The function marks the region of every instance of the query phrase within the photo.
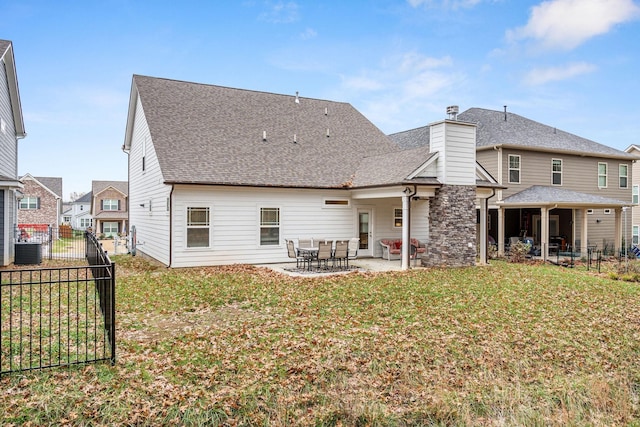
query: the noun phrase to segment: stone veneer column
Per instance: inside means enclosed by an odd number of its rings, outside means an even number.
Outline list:
[[[429,217],[429,239],[426,250],[421,259],[422,266],[473,266],[476,262],[476,208],[475,204],[476,192],[474,186],[454,185],[443,185],[430,200]]]

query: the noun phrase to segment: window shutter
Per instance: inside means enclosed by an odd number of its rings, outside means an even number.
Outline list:
[[[101,210],[104,210],[104,200],[102,199],[100,200],[101,206]]]
[[[37,197],[36,209],[40,209],[40,197]]]
[[[122,210],[121,209],[121,200],[118,200],[118,211]]]

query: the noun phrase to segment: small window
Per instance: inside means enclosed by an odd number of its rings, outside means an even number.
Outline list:
[[[628,188],[628,165],[624,164],[620,164],[619,167],[619,187],[622,188]]]
[[[637,205],[639,202],[640,190],[640,186],[636,185],[633,185],[632,192],[632,203]]]
[[[187,248],[198,248],[209,247],[210,243],[210,211],[209,207],[187,207]]]
[[[508,155],[508,165],[509,169],[508,174],[508,182],[511,183],[519,184],[521,179],[520,175],[521,171],[521,160],[520,155]]]
[[[396,228],[402,228],[403,222],[403,213],[401,208],[395,208],[393,209],[394,219],[393,217],[394,225],[392,225]]]
[[[594,212],[594,210],[592,209],[587,209],[587,213],[588,215],[592,215]]]
[[[562,160],[560,159],[552,159],[552,185],[556,185],[561,186],[562,184]]]
[[[606,188],[607,186],[607,163],[598,163],[598,187],[601,188]]]
[[[640,227],[637,225],[633,225],[632,238],[632,242],[634,245],[638,245],[639,241],[639,235]]]
[[[25,196],[20,201],[19,209],[26,210],[32,210],[39,209],[40,205],[40,201],[39,197]]]
[[[325,199],[324,202],[324,206],[327,207],[348,207],[350,204],[349,199]]]
[[[81,218],[80,221],[80,227],[84,229],[92,226],[92,219],[90,218]]]
[[[612,211],[610,210],[612,209],[604,209],[604,214],[606,215],[610,215]]]
[[[104,199],[102,202],[102,210],[109,211],[115,211],[119,210],[119,200],[115,199]]]
[[[271,246],[279,244],[279,236],[280,220],[279,216],[280,212],[280,208],[260,208],[260,246]]]

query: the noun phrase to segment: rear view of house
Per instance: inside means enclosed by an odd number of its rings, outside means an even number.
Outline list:
[[[411,237],[426,245],[423,263],[434,265],[473,265],[476,261],[476,207],[486,216],[486,200],[496,182],[479,168],[475,160],[475,124],[445,119],[431,126],[433,144],[415,148],[399,146],[348,103],[285,95],[135,75],[133,76],[124,146],[129,158],[130,225],[136,228],[137,251],[172,267],[285,262],[289,260],[284,239],[316,238],[325,239],[359,239],[358,256],[382,257],[381,239],[403,239],[402,268],[408,268]],[[483,221],[480,234],[487,236]]]
[[[23,119],[12,42],[5,40],[0,40],[0,266],[8,265],[13,262],[15,249],[14,245],[16,236],[18,201],[22,196],[22,185],[18,179],[18,140],[26,136]]]

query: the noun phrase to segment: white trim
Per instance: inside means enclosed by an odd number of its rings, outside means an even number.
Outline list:
[[[522,162],[521,155],[513,154],[508,154],[508,159],[507,163],[508,169],[507,179],[509,184],[520,184],[522,181]],[[513,156],[518,158],[518,168],[511,168],[511,164],[510,160]],[[517,170],[518,172],[518,181],[511,181],[511,173],[509,173],[513,170]]]
[[[606,162],[598,162],[597,175],[597,184],[598,188],[608,188],[608,163]],[[600,175],[600,165],[604,165],[605,167],[605,171],[604,175]],[[600,185],[600,176],[604,176],[605,181],[605,185],[603,186]]]
[[[551,185],[554,186],[562,186],[563,184],[563,159],[559,158],[552,158],[551,161]],[[554,168],[554,161],[559,161],[560,163],[560,170],[555,172]],[[554,183],[554,178],[555,174],[559,174],[560,178],[560,183],[558,184]]]

